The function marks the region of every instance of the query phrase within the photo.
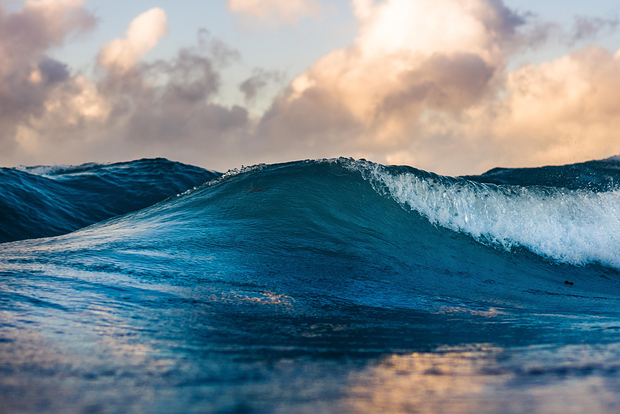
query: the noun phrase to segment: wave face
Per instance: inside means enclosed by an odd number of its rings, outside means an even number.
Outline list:
[[[0,244],[0,369],[0,395],[15,411],[65,411],[334,412],[493,412],[556,412],[570,401],[571,409],[593,412],[615,411],[620,393],[620,222],[619,163],[616,159],[555,168],[550,179],[545,169],[491,171],[478,177],[445,177],[407,167],[384,166],[364,161],[338,159],[255,166],[229,172],[191,190],[144,209],[115,217],[64,236]]]
[[[99,164],[91,163],[78,166],[68,166],[0,168],[0,242],[54,236],[70,232],[105,219],[147,207],[166,198],[215,178],[221,174],[163,159],[143,159],[138,161],[109,164]]]

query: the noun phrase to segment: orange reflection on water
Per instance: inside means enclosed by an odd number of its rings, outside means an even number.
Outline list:
[[[501,348],[482,345],[478,345],[470,349],[456,348],[441,348],[431,353],[415,353],[407,355],[392,355],[360,372],[354,373],[349,379],[349,385],[347,406],[353,411],[366,413],[377,412],[405,412],[428,413],[448,412],[452,413],[490,411],[501,410],[500,402],[487,398],[480,398],[489,395],[494,387],[500,386],[513,377],[512,373],[501,370],[495,357],[502,352]]]

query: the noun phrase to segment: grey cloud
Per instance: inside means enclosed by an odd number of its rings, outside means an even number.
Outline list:
[[[286,93],[276,98],[272,106],[261,119],[254,134],[254,140],[250,143],[248,148],[250,152],[256,155],[260,154],[265,157],[276,154],[285,159],[292,159],[302,157],[315,157],[336,156],[351,145],[351,140],[364,129],[341,101],[330,92],[319,87],[314,87],[306,90],[301,97],[292,101],[288,101]]]
[[[67,66],[60,62],[47,58],[46,53],[50,47],[62,45],[68,36],[74,33],[82,33],[93,28],[96,23],[95,17],[80,6],[50,2],[36,7],[28,3],[20,10],[9,13],[0,2],[0,145],[9,155],[16,146],[15,137],[17,126],[29,122],[30,117],[40,116],[44,112],[46,99],[58,88],[62,87],[63,83],[71,83],[71,77]]]
[[[31,69],[27,68],[14,67],[4,69],[8,72],[0,78],[0,141],[7,141],[7,146],[11,148],[15,146],[14,138],[17,126],[21,123],[27,123],[32,116],[40,116],[45,110],[45,102],[48,97],[58,85],[67,80],[67,74],[57,70],[59,67],[54,68],[56,72],[52,71],[48,72],[49,77],[42,72],[45,78],[40,82],[34,84],[31,80]],[[43,65],[44,70],[47,65]]]
[[[161,90],[162,99],[175,102],[180,101],[194,102],[206,99],[217,92],[220,86],[220,75],[215,69],[211,58],[197,53],[190,49],[182,49],[178,54],[176,59],[166,61],[160,60],[153,63],[141,65],[141,68],[147,76],[157,77],[163,75],[167,78],[167,82]]]
[[[421,64],[420,67],[401,75],[402,86],[399,92],[386,97],[378,109],[377,117],[396,112],[403,113],[423,104],[435,109],[456,112],[468,107],[481,99],[489,91],[490,82],[494,75],[496,68],[490,67],[479,55],[461,53],[451,56],[437,54],[432,56]]]
[[[113,160],[151,156],[164,156],[216,168],[224,168],[223,159],[233,159],[242,147],[241,140],[247,139],[250,122],[247,110],[238,106],[227,107],[213,103],[220,89],[222,69],[241,61],[240,53],[204,30],[199,31],[196,46],[181,49],[174,58],[140,63],[126,71],[109,71],[100,65],[96,67],[93,80],[74,75],[64,63],[48,58],[47,51],[51,48],[63,44],[71,34],[85,32],[96,20],[84,10],[63,2],[49,2],[48,14],[26,6],[10,14],[0,6],[0,163],[70,163],[88,160]]]
[[[518,28],[526,23],[526,17],[506,7],[502,0],[487,0],[488,6],[490,7],[485,7],[480,13],[480,19],[488,30],[493,31],[499,35],[503,39],[509,39],[515,36]]]
[[[250,102],[255,99],[260,89],[265,87],[272,82],[281,82],[284,78],[282,73],[278,71],[267,71],[261,68],[256,68],[253,72],[252,76],[245,80],[239,85],[239,89],[244,95],[246,102]]]
[[[561,27],[556,23],[546,21],[536,18],[537,19],[528,20],[528,26],[526,30],[524,30],[522,35],[523,41],[523,46],[533,49],[543,45],[551,38],[555,36],[556,37],[562,33]]]
[[[568,44],[573,45],[580,41],[587,40],[592,40],[602,33],[610,33],[616,31],[620,23],[619,17],[607,18],[592,17],[580,16],[576,16],[574,24],[568,36]]]
[[[56,5],[52,3],[45,7],[25,7],[19,11],[8,13],[0,5],[0,49],[4,55],[14,59],[18,57],[26,59],[39,56],[52,46],[61,46],[69,35],[75,32],[82,33],[92,29],[96,24],[96,18],[82,7],[66,6],[60,4]]]
[[[140,146],[146,145],[161,148],[172,154],[182,155],[186,157],[191,153],[201,149],[203,153],[193,154],[202,157],[207,157],[209,153],[223,151],[221,138],[223,134],[244,128],[248,121],[247,111],[241,107],[235,106],[229,109],[215,104],[203,103],[186,107],[177,102],[171,103],[161,102],[150,108],[141,108],[133,114],[124,128],[124,136],[128,144]]]
[[[599,17],[579,16],[575,16],[573,25],[568,28],[556,22],[543,20],[538,16],[531,13],[527,13],[522,15],[526,23],[519,35],[520,42],[519,46],[523,46],[531,48],[535,48],[543,45],[551,39],[558,41],[571,47],[582,41],[593,41],[601,35],[613,33],[617,31],[620,25],[620,19],[616,16],[604,18]]]
[[[45,59],[39,63],[38,67],[45,81],[49,83],[54,83],[63,82],[69,79],[70,75],[69,69],[67,65],[61,62],[57,61],[53,59]]]
[[[502,0],[485,0],[490,7],[483,9],[480,19],[488,30],[496,33],[496,38],[506,54],[509,54],[520,50],[526,48],[534,49],[543,45],[551,38],[563,36],[563,30],[560,25],[554,22],[543,19],[539,16],[529,11],[517,11],[507,8]]]
[[[211,35],[211,33],[206,29],[203,28],[198,30],[198,48],[201,52],[209,54],[215,63],[220,66],[226,66],[240,62],[241,56],[239,51],[231,47],[218,38]]]
[[[221,81],[214,57],[208,54],[203,47],[181,49],[175,58],[167,60],[159,60],[140,64],[131,70],[124,73],[113,71],[108,72],[99,83],[99,89],[106,99],[116,107],[114,112],[125,115],[135,113],[155,111],[165,108],[179,107],[188,110],[197,108],[204,104],[219,91]]]
[[[239,148],[238,138],[243,137],[250,124],[247,110],[238,106],[229,108],[210,102],[219,92],[221,82],[220,67],[231,64],[237,57],[237,52],[216,38],[212,38],[201,30],[197,46],[181,49],[174,58],[142,63],[124,73],[116,71],[105,72],[97,86],[102,96],[111,106],[111,113],[105,127],[106,133],[116,135],[109,138],[107,152],[113,155],[121,153],[131,157],[165,156],[199,164],[209,162],[210,168],[221,168],[212,163],[220,157]]]

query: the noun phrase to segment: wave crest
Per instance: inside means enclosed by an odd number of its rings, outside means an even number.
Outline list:
[[[498,185],[475,182],[462,178],[445,177],[402,167],[389,167],[362,161],[349,164],[349,168],[358,169],[379,193],[388,195],[405,208],[417,212],[434,224],[455,231],[467,234],[481,242],[505,248],[524,247],[539,255],[564,263],[582,265],[595,263],[620,268],[620,189],[604,192],[537,186]]]

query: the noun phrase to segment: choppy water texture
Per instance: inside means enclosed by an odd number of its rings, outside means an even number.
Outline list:
[[[26,168],[4,170],[2,204],[12,211],[33,211],[2,216],[3,234],[39,237],[75,228],[54,225],[65,221],[64,215],[102,219],[93,211],[107,210],[107,217],[136,209],[135,197],[114,193],[119,181],[126,195],[144,194],[154,188],[186,192],[143,209],[103,221],[69,234],[0,244],[0,412],[396,412],[519,413],[524,412],[599,413],[620,411],[620,161],[613,159],[561,167],[491,171],[478,177],[444,177],[407,167],[388,167],[364,161],[340,159],[257,166],[220,175],[164,160],[144,160],[122,164],[123,178],[89,187],[116,166],[87,165],[87,179],[68,166],[60,176]],[[198,178],[209,173],[200,187],[182,177]],[[116,210],[106,207],[105,196],[113,197]],[[47,217],[27,222],[27,233],[21,217]]]

